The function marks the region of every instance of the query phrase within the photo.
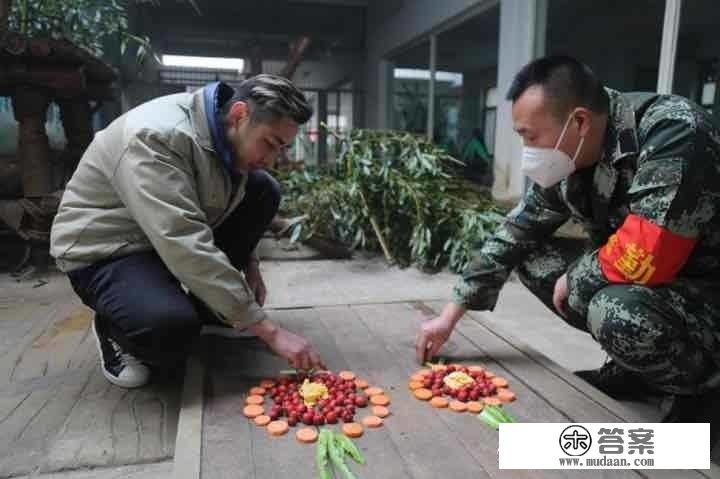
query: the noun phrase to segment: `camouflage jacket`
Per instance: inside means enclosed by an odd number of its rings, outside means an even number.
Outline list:
[[[699,287],[708,287],[720,293],[720,134],[720,128],[702,108],[679,96],[648,93],[621,93],[608,89],[610,100],[609,119],[603,156],[593,167],[579,170],[553,187],[544,189],[532,183],[523,198],[489,239],[476,251],[469,267],[460,277],[453,291],[453,302],[471,310],[494,309],[500,289],[511,271],[553,234],[555,230],[571,218],[583,226],[593,246],[568,269],[569,305],[580,314],[586,314],[587,305],[594,294],[609,283],[599,265],[598,252],[629,214],[637,215],[671,232],[697,241],[689,257],[673,281],[695,281]]]

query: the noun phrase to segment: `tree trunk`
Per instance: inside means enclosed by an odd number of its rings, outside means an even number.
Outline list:
[[[297,41],[293,42],[290,49],[290,53],[288,61],[279,75],[291,80],[302,60],[303,55],[311,43],[311,39],[306,36],[302,36]]]

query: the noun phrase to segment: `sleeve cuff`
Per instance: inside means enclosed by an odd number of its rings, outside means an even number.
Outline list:
[[[245,329],[267,318],[267,315],[263,309],[256,303],[252,302],[247,308],[233,315],[233,319],[230,319],[223,317],[224,321],[236,329]]]
[[[491,286],[477,287],[470,284],[461,278],[456,284],[453,290],[451,300],[453,303],[465,309],[475,311],[494,310],[495,306],[497,302],[502,284],[498,287]]]

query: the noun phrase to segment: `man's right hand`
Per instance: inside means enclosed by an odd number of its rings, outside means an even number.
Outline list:
[[[293,333],[272,323],[268,318],[253,325],[248,328],[251,332],[255,334],[267,344],[274,353],[288,360],[290,364],[293,368],[301,370],[318,369],[325,369],[325,365],[307,340],[301,336]]]
[[[450,303],[445,306],[440,316],[425,321],[421,326],[416,339],[416,351],[417,359],[421,364],[432,359],[439,351],[443,344],[447,341],[453,330],[457,321],[465,314],[465,309],[452,303]]]

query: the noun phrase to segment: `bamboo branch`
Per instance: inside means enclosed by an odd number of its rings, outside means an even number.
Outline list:
[[[389,263],[395,263],[395,259],[390,252],[384,237],[382,233],[376,220],[370,211],[369,206],[362,191],[363,190],[359,190],[363,205],[366,211],[372,227],[380,244],[386,258]]]

